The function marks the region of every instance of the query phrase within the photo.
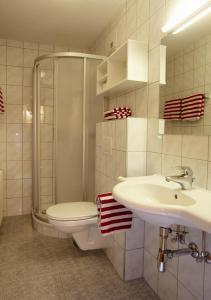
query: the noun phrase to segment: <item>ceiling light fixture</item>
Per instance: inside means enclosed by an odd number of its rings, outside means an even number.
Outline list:
[[[183,30],[187,27],[189,26],[190,21],[190,25],[209,13],[210,6],[211,2],[211,0],[188,0],[184,1],[180,0],[180,5],[177,5],[174,9],[169,21],[165,24],[161,30],[165,33],[171,33],[169,32],[176,34],[175,32],[180,28],[181,28],[188,23],[188,25],[184,27],[185,28],[181,30],[177,32],[177,33]],[[201,16],[198,18],[199,14]]]
[[[211,13],[211,6],[208,7],[195,16],[190,20],[186,22],[182,25],[177,28],[172,34],[176,34],[184,30],[188,27],[192,25],[194,23],[201,19],[210,13]]]

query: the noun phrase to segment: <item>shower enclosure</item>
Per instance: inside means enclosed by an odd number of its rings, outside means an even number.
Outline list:
[[[94,190],[95,154],[95,127],[96,123],[102,120],[103,110],[103,101],[96,97],[96,67],[104,57],[79,53],[64,52],[66,53],[55,53],[38,57],[35,61],[33,72],[33,180],[33,212],[35,216],[44,221],[46,220],[45,212],[48,207],[57,203],[77,201],[94,201],[95,194]]]

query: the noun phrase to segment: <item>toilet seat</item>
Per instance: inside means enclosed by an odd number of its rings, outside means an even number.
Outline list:
[[[63,203],[57,204],[48,208],[46,212],[48,219],[49,223],[54,227],[60,232],[68,234],[76,243],[80,249],[84,250],[99,249],[103,249],[111,246],[113,242],[113,238],[110,236],[106,237],[102,236],[98,227],[97,216],[97,205],[93,202],[87,202],[75,202]]]
[[[63,203],[57,204],[52,206],[47,209],[46,213],[49,219],[57,221],[73,221],[73,223],[80,221],[91,219],[96,219],[97,215],[97,209],[96,205],[92,202],[87,202],[83,201],[85,202],[73,202]]]

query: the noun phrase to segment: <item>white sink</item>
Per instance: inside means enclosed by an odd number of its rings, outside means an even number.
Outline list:
[[[211,192],[194,186],[192,190],[182,190],[178,184],[171,182],[166,182],[165,177],[158,175],[151,175],[153,176],[134,177],[128,178],[124,181],[114,186],[113,193],[115,199],[130,209],[138,216],[144,220],[159,226],[168,227],[173,224],[179,224],[194,227],[211,233]]]

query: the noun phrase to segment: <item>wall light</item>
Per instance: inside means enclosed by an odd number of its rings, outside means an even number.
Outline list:
[[[210,13],[211,13],[211,6],[208,7],[204,10],[198,14],[190,20],[186,22],[175,30],[172,34],[176,34],[184,30],[188,27],[192,25],[194,23],[201,19]]]
[[[186,28],[196,21],[209,13],[210,6],[211,2],[210,0],[180,0],[176,2],[174,2],[174,7],[172,7],[172,13],[170,14],[169,21],[163,26],[161,30],[165,33],[173,32],[175,34],[185,29]],[[182,28],[180,31],[175,32],[181,28]],[[184,29],[181,27],[185,26]],[[198,18],[199,14],[201,16]],[[187,27],[185,25],[188,23]]]

